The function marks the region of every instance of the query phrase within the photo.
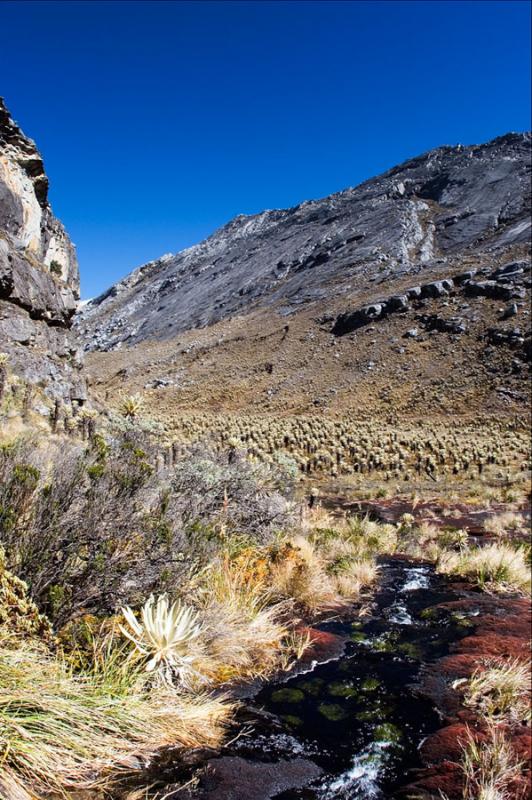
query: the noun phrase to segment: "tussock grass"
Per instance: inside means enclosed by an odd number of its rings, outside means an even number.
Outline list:
[[[145,693],[136,669],[131,670],[127,691],[123,683],[120,691],[110,692],[110,673],[101,681],[97,675],[73,675],[65,664],[37,643],[23,642],[4,636],[0,640],[0,760],[3,780],[36,797],[76,790],[108,787],[141,768],[160,746],[180,744],[187,747],[215,746],[221,742],[224,721],[230,712],[230,706],[221,700],[205,696],[188,697],[167,693]]]
[[[476,739],[471,733],[463,746],[462,768],[465,776],[464,800],[517,800],[524,799],[524,792],[516,791],[516,785],[522,774],[523,764],[519,762],[504,732],[495,726],[491,726],[488,731],[487,738],[480,740]]]
[[[484,717],[491,720],[502,720],[513,723],[531,722],[531,678],[530,665],[518,659],[503,661],[499,659],[490,659],[476,669],[467,684],[464,695],[466,705],[473,708]]]
[[[358,527],[355,531],[344,525],[338,528],[318,528],[307,536],[293,536],[278,554],[270,568],[270,582],[273,591],[282,597],[293,599],[297,606],[310,613],[315,613],[326,609],[339,608],[358,599],[365,588],[374,583],[378,571],[373,557],[377,539],[375,532],[379,528],[368,520],[361,525],[371,525],[372,536],[365,540],[364,535]]]
[[[287,624],[289,604],[281,602],[273,602],[267,586],[264,560],[259,551],[251,550],[235,560],[225,555],[216,560],[199,577],[191,589],[199,605],[199,613],[203,623],[194,665],[195,669],[208,680],[221,683],[226,680],[267,674],[277,668],[289,629]]]
[[[486,531],[497,535],[498,536],[502,536],[509,531],[513,531],[525,528],[527,524],[522,514],[520,514],[509,511],[490,516],[485,522],[483,526]]]
[[[440,557],[437,564],[438,571],[446,574],[463,576],[473,581],[482,589],[486,591],[505,592],[518,592],[524,594],[530,594],[531,588],[531,572],[522,549],[515,549],[506,544],[495,543],[484,547],[476,547],[455,552],[444,552]]]

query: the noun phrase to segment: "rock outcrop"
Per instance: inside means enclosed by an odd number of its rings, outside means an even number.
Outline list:
[[[350,304],[366,299],[366,319],[379,316],[377,287],[385,284],[390,296],[396,279],[423,275],[426,280],[413,279],[410,294],[401,291],[392,301],[400,313],[415,296],[442,297],[449,292],[445,277],[462,267],[462,258],[490,263],[512,248],[526,246],[530,236],[530,134],[508,134],[481,146],[441,147],[409,161],[353,189],[288,209],[235,218],[200,244],[175,255],[168,255],[142,266],[85,307],[77,319],[77,327],[86,350],[111,350],[149,340],[168,340],[187,330],[203,327],[248,311],[267,307],[282,316],[291,315],[303,307],[318,301],[322,309],[332,299],[345,297]],[[496,288],[497,296],[504,299],[508,291]],[[489,291],[474,284],[469,291]]]
[[[531,286],[530,274],[531,264],[526,260],[505,264],[494,270],[484,267],[407,289],[400,295],[394,295],[357,309],[344,312],[338,315],[330,331],[336,336],[341,336],[351,333],[364,326],[383,319],[391,314],[401,313],[422,308],[426,299],[435,299],[462,294],[466,297],[484,297],[497,300],[526,300],[526,292]],[[427,329],[458,333],[466,332],[463,321],[457,318],[443,320],[434,314],[419,316]],[[508,308],[503,314],[513,315]],[[517,313],[518,308],[516,304],[513,314]]]
[[[0,351],[7,353],[14,371],[30,383],[39,384],[49,395],[79,400],[85,400],[85,385],[80,373],[81,365],[80,354],[70,331],[71,321],[79,300],[79,275],[75,250],[62,224],[54,216],[48,201],[48,181],[41,156],[34,142],[26,136],[11,118],[0,98]]]

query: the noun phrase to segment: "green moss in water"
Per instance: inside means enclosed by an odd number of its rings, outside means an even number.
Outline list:
[[[419,646],[415,644],[410,642],[406,642],[396,646],[397,650],[413,660],[421,660],[423,657],[423,650]]]
[[[439,616],[437,608],[433,607],[429,607],[422,610],[420,614],[420,618],[424,620],[436,620]]]
[[[272,693],[271,698],[272,702],[277,703],[298,703],[304,700],[304,693],[301,689],[283,688],[277,690]]]
[[[390,633],[385,635],[381,638],[374,641],[371,645],[371,649],[377,652],[394,652],[396,648],[399,634],[395,632]]]
[[[350,636],[351,641],[358,642],[362,642],[366,641],[368,637],[365,633],[357,631],[354,631]]]
[[[357,689],[352,685],[348,683],[347,684],[339,681],[330,683],[327,687],[328,694],[338,697],[344,697],[351,698],[357,695]]]
[[[340,663],[337,667],[337,671],[342,672],[350,672],[352,669],[352,665],[349,660],[345,660]]]
[[[381,714],[376,708],[366,709],[367,710],[357,712],[354,716],[358,721],[363,722],[373,722],[377,719],[382,718]]]
[[[301,681],[296,684],[297,688],[301,690],[306,694],[315,697],[319,695],[325,682],[322,678],[316,678],[311,680]]]
[[[301,727],[303,723],[302,719],[297,716],[293,715],[282,715],[281,718],[288,726],[292,728],[296,728]]]
[[[402,730],[396,726],[390,723],[385,723],[378,726],[375,730],[375,739],[380,742],[389,742],[393,744],[398,744],[402,738]]]
[[[380,687],[380,683],[377,679],[373,678],[367,678],[362,682],[361,687],[362,691],[371,692],[376,691]]]
[[[327,719],[334,722],[343,720],[347,718],[348,714],[346,710],[341,706],[337,704],[331,704],[323,703],[318,706],[318,711]]]
[[[455,612],[450,615],[451,622],[460,627],[464,629],[471,628],[475,626],[475,622],[462,614],[457,612]]]

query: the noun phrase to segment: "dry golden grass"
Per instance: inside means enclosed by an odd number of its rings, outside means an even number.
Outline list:
[[[212,564],[195,581],[190,590],[191,594],[196,596],[200,614],[203,624],[194,665],[195,669],[208,680],[216,683],[268,674],[278,666],[289,629],[286,623],[289,608],[286,603],[272,601],[265,579],[264,567],[260,555],[256,552],[249,552],[236,559],[223,556]]]
[[[462,768],[465,776],[464,800],[515,800],[524,799],[524,793],[516,793],[515,786],[522,774],[523,765],[517,758],[503,731],[492,725],[488,730],[487,737],[479,741],[471,734],[463,746]]]
[[[509,531],[513,531],[525,528],[527,524],[522,514],[520,514],[509,511],[491,516],[486,520],[483,527],[488,532],[501,536]]]
[[[464,695],[465,705],[473,708],[484,717],[490,720],[502,720],[513,723],[531,722],[531,674],[530,665],[518,659],[506,661],[499,659],[490,659],[477,668],[467,683]]]
[[[220,743],[223,733],[223,725],[232,709],[221,700],[205,696],[178,696],[174,693],[146,693],[136,670],[132,667],[128,686],[121,682],[119,693],[117,681],[88,674],[73,676],[66,665],[37,643],[17,641],[5,636],[0,640],[0,761],[2,765],[2,778],[39,799],[53,792],[64,797],[70,791],[115,785],[127,773],[136,773],[160,746],[180,744],[186,747],[214,746]]]
[[[515,549],[508,545],[499,543],[495,543],[487,546],[463,549],[459,552],[446,551],[441,554],[437,564],[438,571],[445,574],[463,576],[473,581],[482,589],[486,591],[503,592],[516,592],[524,594],[530,594],[531,588],[531,571],[522,549]]]
[[[293,536],[280,552],[270,568],[270,580],[273,591],[282,597],[294,600],[297,606],[310,613],[315,613],[328,609],[339,608],[359,599],[364,589],[373,584],[377,576],[377,569],[374,558],[377,525],[366,520],[361,526],[371,525],[372,536],[366,541],[358,529],[356,533],[345,524],[332,528],[318,528],[306,536]],[[331,522],[325,515],[315,515],[320,523]]]

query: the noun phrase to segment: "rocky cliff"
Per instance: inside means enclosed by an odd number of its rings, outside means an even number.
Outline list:
[[[8,353],[13,370],[31,383],[38,384],[50,395],[74,399],[85,399],[84,381],[80,373],[81,365],[80,354],[70,332],[71,322],[79,297],[79,275],[75,250],[61,223],[54,217],[48,201],[48,181],[41,156],[34,142],[26,136],[11,118],[4,102],[0,98],[0,351]]]
[[[336,297],[354,298],[383,283],[391,285],[405,274],[446,273],[463,255],[482,257],[530,240],[530,134],[508,134],[481,146],[442,147],[407,162],[355,188],[292,208],[235,218],[202,243],[175,255],[168,255],[143,266],[87,306],[77,323],[87,350],[106,350],[151,339],[168,339],[185,330],[205,326],[234,315],[263,307],[274,308],[280,315],[289,315],[302,306],[317,302],[323,307]]]

